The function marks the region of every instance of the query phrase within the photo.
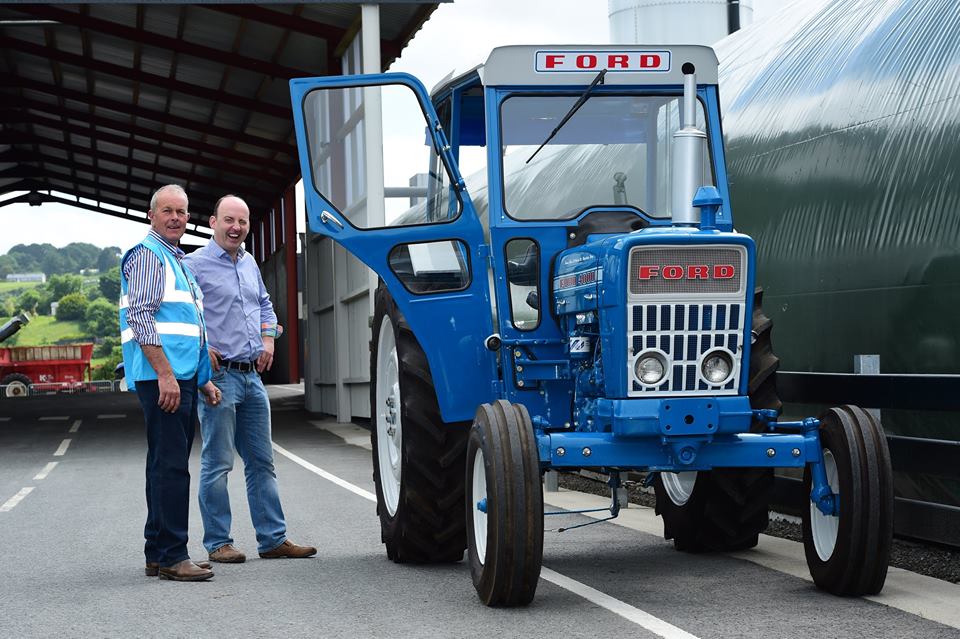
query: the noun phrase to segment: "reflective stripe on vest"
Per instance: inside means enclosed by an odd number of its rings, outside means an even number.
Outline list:
[[[198,373],[203,336],[201,291],[192,276],[178,264],[174,264],[176,257],[153,237],[149,236],[140,244],[150,250],[160,259],[164,273],[164,289],[160,305],[154,317],[157,332],[160,337],[164,353],[177,379],[189,379]],[[127,316],[129,305],[129,284],[121,269],[121,302],[119,311],[122,347],[127,380],[132,382],[157,379],[156,372],[146,358],[140,345],[134,338],[133,329],[128,325]],[[122,259],[122,265],[129,256],[129,252]],[[196,291],[197,299],[193,298]]]

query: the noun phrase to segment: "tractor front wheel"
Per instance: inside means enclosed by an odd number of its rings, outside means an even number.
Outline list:
[[[468,553],[473,582],[480,601],[489,606],[522,606],[531,602],[535,594],[542,563],[543,537],[543,498],[538,456],[532,423],[526,408],[522,405],[499,400],[492,404],[484,404],[479,407],[470,432],[467,449],[466,494]]]
[[[832,493],[838,496],[839,515],[826,515],[811,501],[808,508],[803,511],[802,530],[806,560],[815,584],[822,589],[838,595],[857,596],[879,593],[884,585],[892,544],[894,502],[891,461],[885,435],[879,423],[867,411],[855,406],[845,406],[831,409],[821,416],[820,437],[826,476]],[[811,493],[812,477],[809,464],[804,473],[804,488],[807,495]]]

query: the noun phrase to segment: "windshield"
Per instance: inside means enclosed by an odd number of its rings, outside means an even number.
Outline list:
[[[654,217],[669,217],[671,213],[671,170],[673,134],[679,127],[681,96],[592,95],[530,162],[526,162],[575,104],[580,95],[516,95],[505,100],[501,106],[502,154],[505,211],[513,218],[525,220],[574,218],[585,209],[594,206],[631,206]],[[708,153],[703,171],[706,185],[715,184]],[[697,127],[706,131],[702,103],[697,102]]]

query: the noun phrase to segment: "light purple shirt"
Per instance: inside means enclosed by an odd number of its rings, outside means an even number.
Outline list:
[[[183,261],[193,273],[204,295],[204,314],[209,342],[226,359],[234,361],[253,361],[263,350],[263,336],[277,336],[277,318],[256,262],[241,246],[238,252],[238,258],[235,263],[230,254],[211,239],[207,245],[186,256]]]

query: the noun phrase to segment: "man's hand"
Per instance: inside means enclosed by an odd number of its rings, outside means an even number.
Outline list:
[[[161,346],[153,345],[142,345],[142,350],[149,363],[157,373],[159,394],[158,405],[163,411],[170,413],[176,412],[180,404],[180,387],[167,358],[163,352]]]
[[[214,372],[218,372],[220,369],[220,362],[222,358],[222,354],[218,350],[212,346],[208,346],[208,355],[211,367]]]
[[[274,337],[270,336],[264,336],[262,338],[264,350],[260,354],[257,359],[256,366],[258,372],[262,373],[266,370],[267,371],[271,369],[274,353]]]
[[[222,400],[222,394],[220,390],[212,381],[208,381],[204,385],[200,387],[200,392],[204,400],[209,406],[218,406]]]
[[[172,413],[176,412],[180,404],[180,387],[178,382],[171,371],[169,373],[158,375],[158,383],[159,393],[158,406],[165,412]]]

